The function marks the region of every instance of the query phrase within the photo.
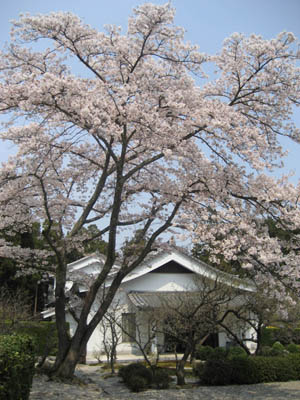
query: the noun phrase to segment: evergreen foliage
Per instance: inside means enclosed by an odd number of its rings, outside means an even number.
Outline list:
[[[29,400],[30,390],[34,373],[34,360],[35,362],[34,348],[31,337],[18,335],[5,335],[0,337],[0,400]]]

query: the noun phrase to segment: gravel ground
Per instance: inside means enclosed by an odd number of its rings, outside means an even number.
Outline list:
[[[239,385],[220,387],[214,387],[190,385],[190,388],[183,389],[174,387],[167,390],[150,390],[138,393],[132,393],[126,388],[119,378],[115,376],[104,379],[103,373],[99,367],[91,366],[79,366],[76,372],[77,376],[84,380],[87,384],[67,384],[53,381],[49,381],[47,377],[43,375],[35,375],[30,396],[30,400],[50,400],[54,399],[73,400],[92,400],[97,399],[130,400],[137,399],[160,400],[177,400],[182,399],[209,400],[247,400],[251,399],[262,400],[300,400],[300,381],[277,383],[271,383],[252,385]]]

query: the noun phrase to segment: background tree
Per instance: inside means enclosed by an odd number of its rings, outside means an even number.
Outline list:
[[[185,42],[183,30],[173,25],[174,11],[169,4],[160,6],[146,4],[135,9],[124,35],[114,26],[109,26],[104,34],[95,30],[70,13],[54,13],[44,16],[24,16],[13,24],[12,41],[0,55],[0,112],[6,116],[1,137],[17,146],[18,154],[3,165],[0,175],[0,204],[1,216],[0,229],[18,229],[21,233],[35,222],[45,223],[43,234],[50,252],[34,251],[41,264],[50,256],[55,256],[54,271],[56,275],[55,309],[59,340],[59,348],[53,373],[66,377],[71,376],[81,353],[93,331],[104,316],[123,278],[145,259],[166,231],[183,229],[206,242],[214,249],[214,239],[221,234],[225,237],[220,250],[227,260],[244,251],[245,242],[249,259],[244,257],[243,267],[256,269],[257,279],[262,281],[276,274],[281,277],[282,289],[285,283],[297,283],[299,236],[295,235],[288,255],[282,253],[279,243],[267,236],[261,226],[259,216],[269,215],[279,224],[292,232],[299,227],[299,189],[288,183],[287,179],[276,180],[264,174],[280,163],[284,152],[277,138],[284,136],[299,142],[299,132],[291,121],[293,106],[299,104],[299,70],[295,65],[299,56],[294,47],[296,39],[291,33],[283,33],[271,41],[252,35],[248,38],[236,33],[226,40],[220,53],[214,57],[201,54],[197,47]],[[107,239],[106,262],[86,295],[75,335],[69,338],[65,322],[67,255],[81,246],[88,238],[83,229],[93,223],[99,227],[98,237]],[[102,306],[88,323],[88,316],[98,291],[103,285],[115,264],[117,251],[126,234],[133,238],[136,231],[140,232],[138,250],[121,261]],[[32,253],[29,249],[9,248],[1,241],[1,256],[28,260]],[[207,61],[215,63],[217,78],[208,82],[203,80],[202,65]]]
[[[17,246],[21,249],[31,249],[32,253],[28,259],[14,259],[7,257],[0,257],[0,287],[6,287],[10,292],[10,296],[16,295],[18,299],[18,292],[23,292],[30,304],[33,315],[45,309],[49,285],[53,284],[51,277],[46,279],[43,277],[45,273],[51,272],[55,263],[55,257],[49,255],[40,265],[40,259],[35,257],[35,251],[49,251],[49,246],[42,234],[43,227],[37,222],[29,226],[25,232],[18,232],[18,229],[6,229],[0,232],[0,238],[5,239],[7,245],[14,248]],[[99,230],[96,225],[92,224],[82,230],[88,232],[87,239],[83,244],[81,248],[72,249],[66,256],[67,262],[70,263],[89,254],[97,252],[105,255],[107,243],[99,238]]]
[[[103,319],[101,321],[99,325],[99,329],[103,338],[101,347],[104,351],[106,355],[107,359],[107,364],[109,364],[111,368],[111,371],[114,375],[115,371],[115,363],[117,359],[117,345],[121,342],[122,332],[119,328],[121,321],[122,316],[120,312],[121,308],[118,301],[116,301],[111,304]]]
[[[22,252],[22,249],[31,249],[32,255],[29,259],[14,259],[4,256],[0,257],[0,286],[9,292],[9,297],[16,297],[16,303],[19,302],[20,293],[23,293],[23,296],[31,306],[31,312],[39,311],[43,310],[45,301],[43,294],[43,288],[39,286],[39,282],[42,277],[42,273],[44,270],[35,259],[35,250],[43,249],[45,245],[41,232],[40,225],[39,223],[33,223],[32,225],[27,227],[26,231],[20,232],[16,229],[12,228],[2,230],[0,233],[0,239],[5,240],[7,246],[13,248],[18,247]]]
[[[177,385],[185,385],[184,368],[189,357],[193,355],[198,344],[202,344],[210,334],[216,333],[218,328],[218,321],[226,311],[229,304],[238,294],[234,287],[234,282],[230,282],[226,285],[217,278],[215,279],[204,277],[195,280],[195,286],[191,291],[164,293],[155,293],[159,297],[160,305],[157,312],[159,316],[159,320],[164,322],[158,326],[162,333],[174,343],[173,351],[177,354],[176,347],[181,343],[183,354],[181,359],[176,358],[176,367]]]
[[[234,307],[229,306],[224,314],[217,324],[224,329],[228,336],[236,343],[243,347],[248,354],[250,354],[248,346],[253,343],[255,347],[255,354],[260,354],[262,349],[263,329],[270,325],[285,325],[289,324],[295,327],[295,323],[299,323],[298,314],[299,303],[295,295],[291,293],[292,297],[288,296],[278,299],[273,286],[266,287],[266,283],[263,287],[256,285],[255,292],[246,292],[241,296],[241,300],[239,304],[235,304]],[[245,335],[239,335],[240,330],[245,328],[245,326],[252,329]]]
[[[7,287],[0,287],[0,334],[11,334],[16,331],[22,322],[32,320],[32,312],[31,308],[30,301],[22,289],[18,289],[12,293]]]
[[[157,336],[159,333],[158,325],[160,324],[160,316],[156,309],[139,310],[135,307],[133,307],[129,310],[134,311],[135,318],[134,329],[131,329],[120,319],[115,318],[115,323],[119,330],[138,348],[146,363],[151,369],[154,375],[159,359],[159,357],[163,350],[163,346],[157,345]]]

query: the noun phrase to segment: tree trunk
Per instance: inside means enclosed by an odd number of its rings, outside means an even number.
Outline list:
[[[78,360],[80,356],[80,352],[76,349],[70,348],[66,356],[62,362],[60,364],[57,369],[54,373],[55,376],[59,376],[61,378],[70,379],[73,377],[74,373]]]
[[[79,361],[81,356],[85,353],[86,349],[87,342],[90,336],[89,334],[88,336],[86,330],[82,328],[80,329],[77,328],[75,334],[71,340],[68,348],[67,348],[63,357],[57,357],[52,373],[52,375],[57,376],[64,379],[70,379],[73,377],[76,366]]]
[[[185,381],[184,368],[184,362],[183,364],[181,360],[179,361],[180,365],[176,372],[177,381],[177,385],[181,385],[179,386],[185,385]]]
[[[87,346],[84,346],[83,350],[80,355],[79,362],[81,364],[86,364],[87,348]]]
[[[259,320],[258,326],[256,330],[257,338],[256,337],[257,342],[257,346],[255,351],[255,355],[259,355],[261,350],[261,345],[262,329],[262,323],[261,325]]]
[[[116,358],[115,349],[113,349],[110,355],[110,361],[111,373],[114,374],[115,372],[114,366]]]
[[[177,385],[181,385],[179,386],[185,385],[185,377],[184,368],[187,360],[191,352],[191,350],[188,345],[186,348],[183,356],[182,359],[177,362],[176,369]]]
[[[111,303],[125,275],[123,271],[119,271],[113,281],[101,305],[89,323],[87,325],[87,320],[92,306],[98,291],[105,278],[104,270],[110,271],[114,258],[110,263],[107,261],[100,274],[89,290],[85,298],[78,322],[76,332],[70,341],[67,333],[65,315],[65,304],[64,285],[59,285],[63,290],[58,291],[59,287],[56,287],[56,295],[59,296],[56,302],[56,322],[59,339],[59,351],[52,371],[52,375],[65,379],[71,379],[81,355],[84,351],[90,337],[97,326],[102,319]],[[136,265],[132,264],[132,270]],[[62,321],[64,325],[64,330],[62,327]]]

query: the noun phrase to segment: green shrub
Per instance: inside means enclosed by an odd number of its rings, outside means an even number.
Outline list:
[[[214,350],[211,346],[206,346],[200,345],[196,347],[195,356],[196,359],[200,360],[205,361],[209,359],[210,359],[211,355],[213,354]]]
[[[300,354],[291,354],[287,356],[275,357],[264,357],[260,356],[226,360],[210,360],[205,363],[203,367],[199,368],[197,374],[202,382],[209,385],[243,384],[250,384],[266,382],[274,382],[296,380],[300,379]]]
[[[284,347],[280,342],[276,341],[272,346],[273,349],[276,349],[280,351],[284,351],[285,349]]]
[[[35,360],[33,344],[31,338],[27,336],[17,335],[4,335],[0,337],[0,400],[29,400],[30,390],[34,373],[34,364]]]
[[[125,382],[127,381],[130,376],[135,375],[145,376],[149,382],[150,384],[152,380],[152,374],[150,370],[144,365],[141,363],[131,363],[131,364],[124,366],[122,366],[119,370],[119,376],[122,377]]]
[[[156,368],[154,374],[153,379],[153,383],[157,389],[167,389],[169,388],[170,380],[171,379],[167,371],[161,368]]]
[[[299,363],[299,359],[297,360],[292,357],[285,357],[275,356],[273,357],[254,357],[253,361],[259,377],[259,382],[266,382],[285,381],[294,380],[298,379],[298,373],[295,365]]]
[[[300,353],[292,353],[285,357],[290,366],[290,368],[293,368],[297,376],[296,380],[300,380]]]
[[[284,328],[270,327],[266,327],[262,329],[262,338],[261,340],[262,346],[272,346],[274,342],[278,341],[283,344],[287,345],[292,342],[298,344],[300,344],[300,329],[298,328],[293,329],[289,329],[285,327]]]
[[[260,382],[260,380],[256,364],[252,361],[256,358],[252,357],[245,357],[243,358],[233,358],[231,361],[231,372],[232,370],[231,379],[231,383],[238,384],[251,384]]]
[[[35,353],[40,356],[47,354],[52,355],[56,355],[58,346],[58,338],[57,334],[56,323],[52,321],[26,321],[18,323],[15,329],[15,334],[27,335],[31,336],[33,339]],[[67,328],[69,329],[69,324],[67,324]]]
[[[193,365],[193,374],[197,377],[198,377],[200,382],[202,383],[203,381],[203,376],[205,368],[205,362],[198,362]]]
[[[143,390],[146,390],[149,386],[146,379],[144,377],[137,375],[136,376],[132,375],[133,376],[130,376],[126,382],[126,384],[131,391],[135,392],[139,392]]]
[[[227,354],[228,359],[243,359],[248,357],[248,355],[247,353],[242,347],[238,346],[233,346],[235,347],[230,347],[228,351],[228,356]]]
[[[133,391],[137,391],[142,390],[150,386],[153,380],[153,375],[151,370],[144,365],[140,363],[133,363],[126,366],[121,367],[119,370],[119,375],[123,380],[126,385]]]
[[[118,376],[122,378],[124,381],[125,379],[126,371],[126,367],[127,366],[124,365],[120,366],[118,372]]]
[[[35,322],[30,321],[21,323],[18,329],[17,333],[24,334],[31,336],[33,339],[36,355],[42,356],[46,353],[50,355],[56,355],[58,346],[58,338],[57,334],[56,323],[52,321],[45,321]]]
[[[272,327],[266,327],[261,330],[261,344],[264,348],[264,346],[268,346],[272,347],[273,344],[276,340],[276,335],[279,329],[280,328]]]
[[[202,383],[209,385],[227,385],[231,383],[232,365],[230,360],[222,359],[217,359],[211,360],[206,361],[204,370],[201,379]]]
[[[296,353],[300,353],[300,349],[299,345],[293,344],[295,343],[291,343],[289,344],[285,347],[288,352],[293,354]]]
[[[228,350],[226,348],[222,347],[216,347],[218,348],[214,348],[212,353],[209,357],[209,360],[225,360],[227,358],[228,354]]]
[[[259,355],[264,356],[266,356],[267,357],[272,355],[272,347],[270,346],[263,346],[260,350]]]
[[[281,343],[277,341],[272,346],[272,350],[270,355],[273,356],[283,356],[286,352],[285,348],[284,347]]]

